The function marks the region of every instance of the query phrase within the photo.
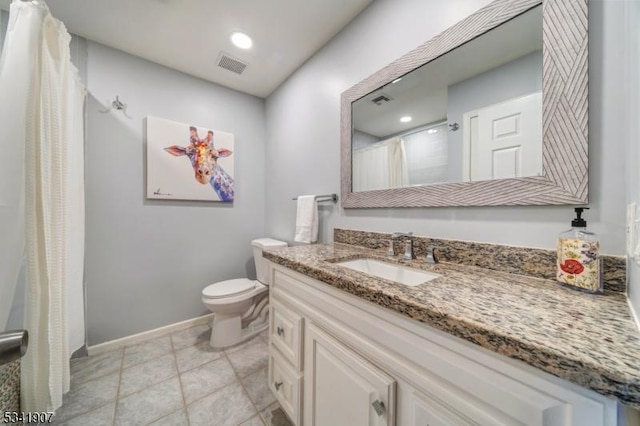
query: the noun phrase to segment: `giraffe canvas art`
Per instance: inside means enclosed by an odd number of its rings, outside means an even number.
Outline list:
[[[147,199],[165,199],[233,202],[235,197],[234,184],[234,163],[233,159],[234,145],[234,135],[230,133],[149,116],[146,123],[147,133]]]

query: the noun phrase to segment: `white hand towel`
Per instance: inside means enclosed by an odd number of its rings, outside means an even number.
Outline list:
[[[313,243],[317,242],[318,230],[318,212],[317,203],[315,195],[298,196],[297,207],[296,228],[294,241],[305,243]]]

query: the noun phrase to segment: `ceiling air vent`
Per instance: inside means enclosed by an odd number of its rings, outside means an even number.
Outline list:
[[[238,59],[231,56],[226,53],[221,52],[218,58],[217,63],[218,61],[218,66],[222,68],[240,75],[246,69],[247,65]]]
[[[394,98],[392,98],[389,96],[384,94],[380,94],[380,95],[370,100],[378,106],[381,105],[384,103],[389,102]]]

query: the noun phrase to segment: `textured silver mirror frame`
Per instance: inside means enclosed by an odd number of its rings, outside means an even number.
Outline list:
[[[341,94],[341,206],[347,208],[530,205],[586,204],[588,200],[588,13],[587,0],[496,0]],[[351,143],[352,132],[351,103],[363,96],[443,54],[540,4],[543,9],[543,176],[473,182],[451,183],[359,192],[352,192]]]

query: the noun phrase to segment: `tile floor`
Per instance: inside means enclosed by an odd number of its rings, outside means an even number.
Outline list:
[[[56,412],[55,425],[88,425],[97,426],[144,425],[191,426],[212,425],[247,426],[270,425],[291,426],[267,385],[268,351],[268,336],[266,332],[239,346],[223,351],[214,351],[209,345],[210,328],[204,324],[156,338],[111,352],[73,360],[71,366],[71,391],[65,396],[63,406]]]

